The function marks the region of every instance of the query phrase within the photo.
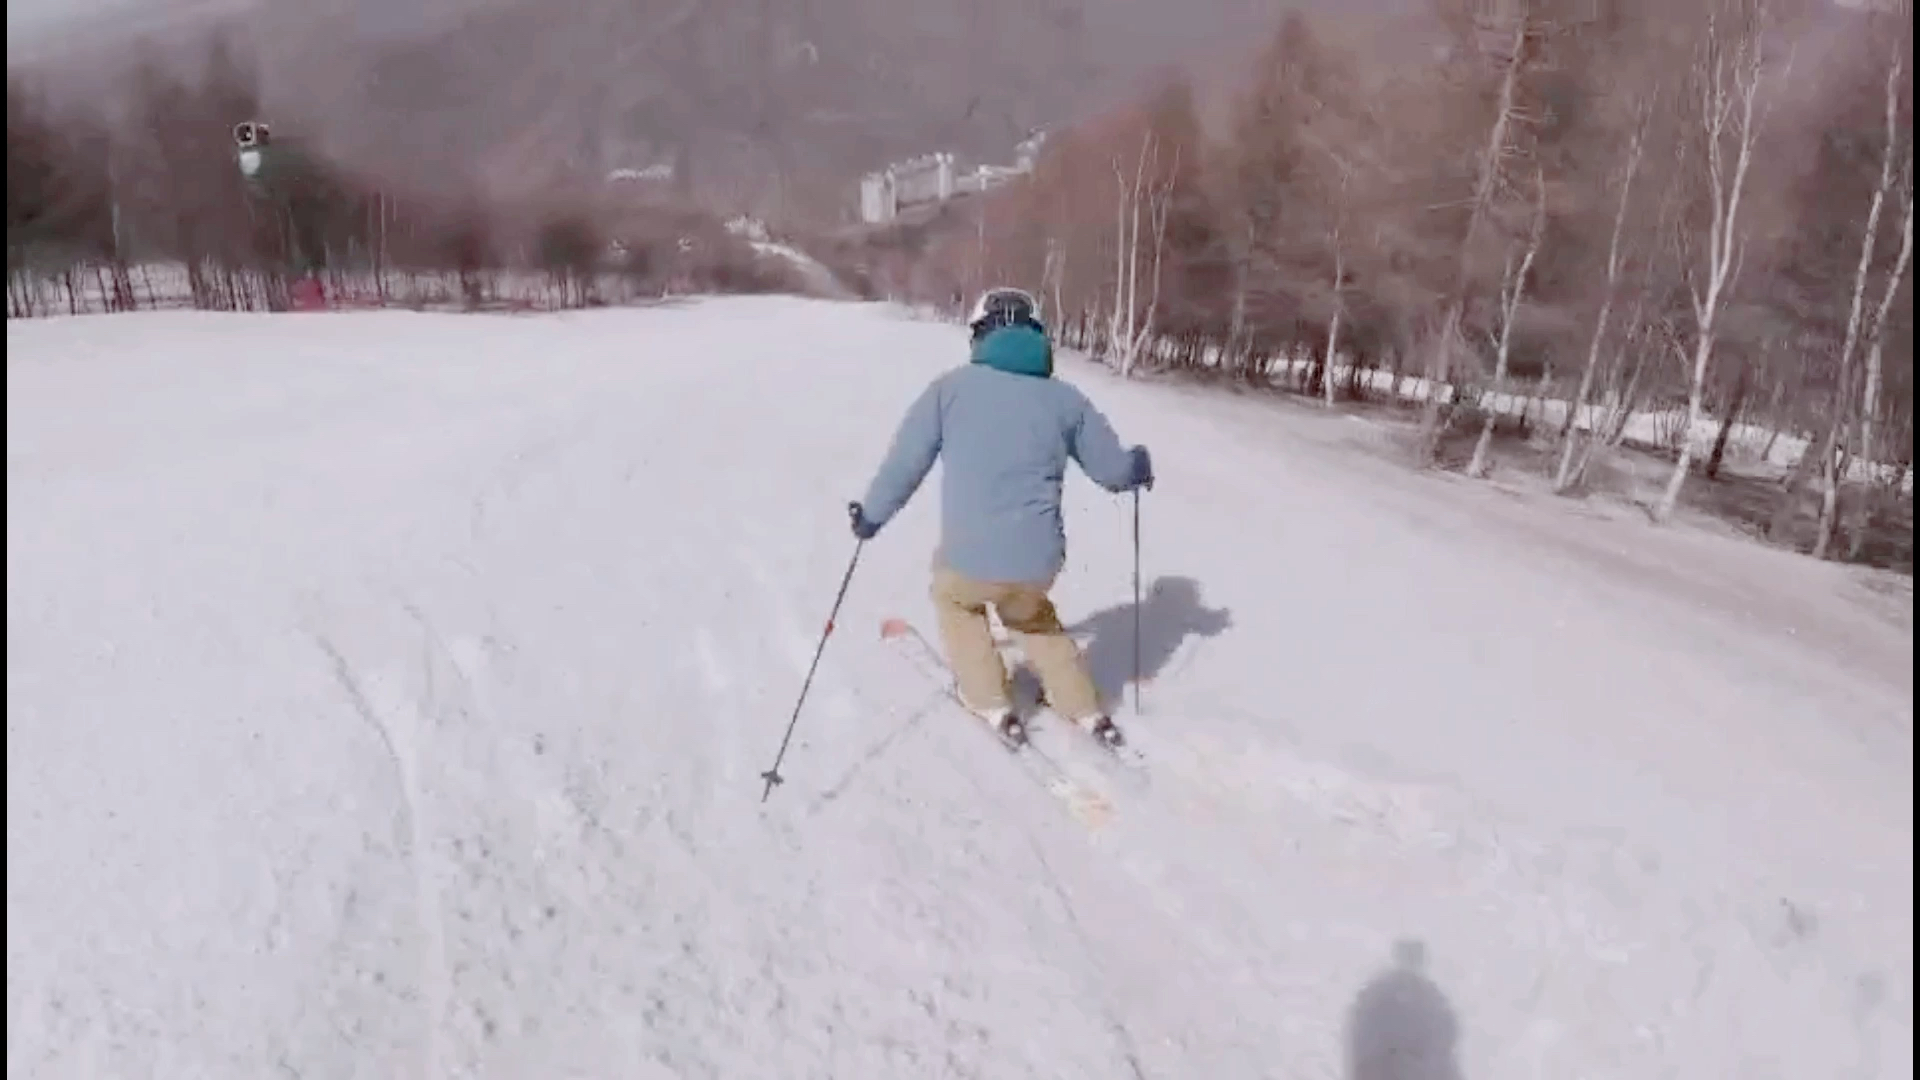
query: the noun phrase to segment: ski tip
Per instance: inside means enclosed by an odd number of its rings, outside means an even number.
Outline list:
[[[906,620],[898,617],[890,617],[882,621],[880,628],[880,638],[889,639],[907,635],[910,631],[910,626]]]

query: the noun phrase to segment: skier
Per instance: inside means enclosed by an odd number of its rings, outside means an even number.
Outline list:
[[[981,295],[969,316],[971,361],[940,376],[911,404],[863,501],[849,506],[853,532],[861,540],[872,538],[910,499],[937,459],[944,457],[941,543],[934,556],[932,590],[941,636],[963,704],[1011,742],[1024,739],[1024,725],[1011,707],[1008,677],[991,634],[987,610],[994,609],[1040,677],[1047,702],[1059,714],[1117,748],[1125,739],[1104,709],[1082,656],[1059,619],[1048,592],[1064,565],[1065,543],[1060,494],[1069,457],[1097,484],[1116,493],[1151,487],[1154,478],[1146,448],[1123,449],[1106,418],[1076,388],[1052,378],[1053,354],[1034,296],[1018,289],[994,288]]]

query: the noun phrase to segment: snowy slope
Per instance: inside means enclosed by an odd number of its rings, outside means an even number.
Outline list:
[[[770,759],[851,546],[842,518],[918,385],[960,353],[955,331],[877,307],[769,298],[547,317],[148,314],[8,322],[8,1077],[1406,1078],[1897,1077],[1912,1071],[1911,636],[1813,599],[1825,567],[1728,546],[1714,573],[1760,565],[1750,608],[1717,602],[1686,572],[1643,586],[1573,543],[1481,521],[1474,498],[1357,458],[1263,404],[1067,371],[1157,456],[1163,482],[1146,500],[1147,641],[1146,715],[1127,722],[1154,767],[1145,789],[1111,785],[1117,817],[1099,829],[1073,821],[872,633],[889,614],[931,625],[924,583],[938,507],[928,491],[866,552],[776,793],[762,806],[757,776]],[[1131,664],[1127,502],[1070,483],[1071,556],[1057,596],[1110,684]]]

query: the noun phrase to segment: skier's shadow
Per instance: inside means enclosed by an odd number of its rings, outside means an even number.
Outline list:
[[[1230,612],[1226,608],[1212,609],[1202,604],[1200,586],[1193,578],[1182,576],[1164,576],[1156,579],[1145,593],[1138,611],[1140,676],[1149,681],[1161,674],[1190,635],[1209,639],[1232,627]],[[1129,602],[1095,612],[1067,628],[1071,634],[1085,638],[1083,653],[1091,676],[1103,700],[1119,700],[1134,674],[1135,606]]]
[[[1459,1020],[1445,995],[1426,973],[1426,949],[1420,941],[1402,940],[1394,945],[1393,964],[1373,977],[1359,993],[1348,1010],[1345,1033],[1346,1080],[1463,1080],[1458,1058]]]
[[[1171,575],[1157,578],[1145,593],[1138,608],[1140,639],[1139,665],[1142,681],[1150,681],[1162,673],[1189,636],[1214,637],[1232,627],[1230,610],[1208,608],[1201,602],[1200,584],[1190,577]],[[1134,672],[1135,604],[1123,603],[1096,612],[1065,628],[1081,643],[1084,660],[1101,699],[1112,704],[1121,700]],[[1017,662],[1011,673],[1012,698],[1022,707],[1044,704],[1044,695],[1037,675],[1025,662]]]

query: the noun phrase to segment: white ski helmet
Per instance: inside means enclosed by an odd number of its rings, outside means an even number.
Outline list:
[[[986,290],[978,297],[966,322],[975,338],[990,329],[1017,324],[1040,325],[1040,302],[1030,293],[1014,287],[997,287]]]

